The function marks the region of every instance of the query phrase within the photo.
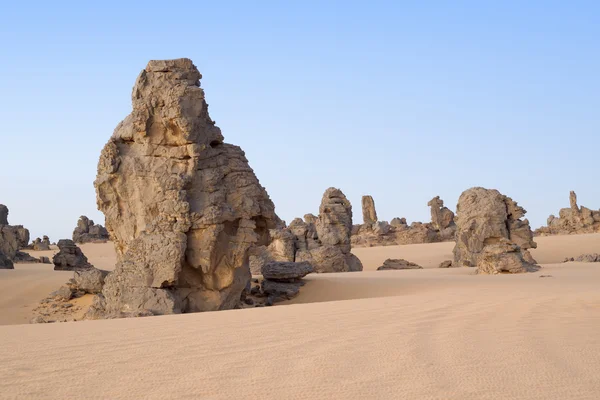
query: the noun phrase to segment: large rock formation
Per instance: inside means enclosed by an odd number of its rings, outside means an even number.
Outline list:
[[[94,267],[88,262],[87,258],[83,253],[79,247],[71,240],[67,239],[61,239],[58,243],[59,252],[53,256],[54,270],[72,270],[72,271],[89,269]]]
[[[100,243],[105,242],[109,240],[109,234],[107,230],[102,225],[96,224],[86,216],[80,216],[77,225],[72,234],[72,238],[75,243]]]
[[[118,126],[101,154],[95,183],[98,207],[106,216],[106,226],[115,245],[118,261],[114,272],[108,276],[101,296],[95,300],[91,314],[109,316],[163,314],[230,309],[237,306],[250,278],[248,251],[252,246],[269,245],[269,231],[281,224],[266,191],[260,184],[240,147],[225,143],[220,130],[210,118],[204,92],[200,87],[201,75],[190,59],[150,61],[137,79],[132,94],[133,111]]]
[[[600,232],[600,210],[592,210],[583,206],[579,207],[577,203],[577,196],[575,192],[571,190],[569,198],[571,207],[560,209],[558,218],[551,214],[547,221],[547,226],[537,229],[534,233],[541,236],[551,235],[570,234],[593,233]]]
[[[48,236],[44,235],[43,238],[44,239],[36,238],[33,242],[28,248],[37,251],[46,251],[50,250],[50,241]]]
[[[528,220],[521,220],[526,211],[510,198],[503,195],[498,191],[476,187],[463,192],[459,199],[456,218],[457,230],[453,266],[477,267],[480,273],[524,272],[533,269],[533,260],[527,249],[536,247]]]
[[[13,262],[15,259],[19,250],[26,247],[28,245],[30,236],[29,231],[21,225],[14,226],[8,225],[8,219],[9,209],[4,205],[0,204],[0,268],[7,269],[13,269]]]
[[[378,222],[375,206],[374,200],[372,196],[367,195],[362,197],[362,204],[363,224],[372,224]]]
[[[321,245],[310,249],[307,240],[306,245],[302,244],[303,240],[309,236],[310,224],[306,224],[306,230],[302,231],[298,228],[297,242],[300,242],[295,258],[295,262],[308,261],[314,268],[315,272],[340,272],[361,271],[363,267],[359,259],[351,253],[352,206],[340,189],[328,188],[324,193],[315,225],[317,242]],[[300,247],[307,248],[300,251]]]

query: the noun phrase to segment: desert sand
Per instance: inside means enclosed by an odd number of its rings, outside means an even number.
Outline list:
[[[0,270],[0,325],[0,394],[0,398],[106,398],[301,399],[595,399],[600,397],[600,335],[600,289],[600,263],[561,263],[564,258],[600,251],[600,234],[538,237],[538,248],[531,253],[544,266],[539,272],[514,275],[482,276],[467,268],[437,269],[440,262],[451,258],[453,242],[353,249],[364,265],[364,272],[310,275],[298,298],[274,307],[157,317],[49,324],[17,325],[27,323],[37,302],[70,278],[73,273],[53,271],[51,265],[16,265],[14,270]],[[82,245],[82,250],[97,268],[112,269],[115,259],[111,243]],[[404,258],[424,266],[424,270],[374,271],[387,258]],[[32,253],[32,255],[52,255],[53,251]]]

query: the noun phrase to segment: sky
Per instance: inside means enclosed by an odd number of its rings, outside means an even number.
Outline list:
[[[119,122],[131,111],[131,91],[137,76],[150,59],[191,58],[200,70],[211,116],[222,130],[226,142],[241,146],[259,179],[275,203],[278,216],[287,221],[310,212],[317,214],[323,192],[330,186],[341,188],[354,206],[354,223],[362,223],[360,198],[367,193],[374,197],[380,221],[405,216],[409,221],[430,221],[428,201],[438,194],[453,211],[461,192],[475,185],[497,189],[522,204],[534,229],[544,224],[548,216],[569,205],[569,190],[577,191],[580,204],[599,209],[598,161],[600,136],[600,3],[593,1],[256,1],[224,1],[162,2],[4,2],[0,30],[0,200],[10,208],[9,222],[30,228],[32,238],[46,234],[53,241],[70,237],[80,214],[104,224],[103,214],[97,211],[93,183],[100,151]]]

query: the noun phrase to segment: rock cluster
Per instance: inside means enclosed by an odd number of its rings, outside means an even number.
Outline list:
[[[72,236],[72,240],[76,243],[101,243],[105,242],[109,240],[109,234],[106,228],[101,225],[93,223],[94,221],[85,216],[80,216],[76,227],[73,232]]]
[[[479,273],[489,274],[526,272],[535,269],[534,261],[527,249],[537,247],[527,219],[521,220],[526,211],[511,199],[498,191],[476,187],[462,193],[458,201],[456,223],[457,227],[453,266],[476,267]]]
[[[430,243],[444,241],[453,241],[456,230],[456,226],[454,222],[454,213],[446,207],[438,195],[427,204],[431,209],[432,219],[431,223],[414,222],[409,225],[405,218],[395,218],[389,223],[385,221],[372,221],[372,217],[376,217],[374,202],[371,196],[363,196],[363,225],[353,225],[351,242],[354,247],[366,247],[405,244]]]
[[[51,244],[48,236],[44,235],[42,239],[39,238],[39,237],[34,240],[31,245],[26,248],[31,249],[37,251],[46,251],[50,250],[50,246]]]
[[[105,317],[207,311],[236,308],[250,280],[248,250],[255,245],[269,245],[270,231],[282,223],[275,213],[273,203],[250,167],[244,153],[239,147],[225,143],[221,131],[210,118],[204,92],[200,87],[201,75],[190,59],[150,61],[137,79],[132,94],[133,111],[117,127],[101,154],[95,183],[98,208],[105,214],[106,226],[115,245],[118,260],[115,270],[107,278],[102,292],[94,301],[90,314]]]
[[[533,234],[541,236],[551,235],[570,234],[593,233],[600,232],[600,210],[592,210],[583,206],[578,206],[577,201],[577,196],[575,192],[571,190],[570,195],[570,207],[561,209],[558,218],[551,214],[547,221],[547,226],[537,229]]]
[[[297,262],[309,262],[317,273],[334,272],[349,272],[362,270],[362,264],[358,258],[350,252],[351,248],[350,240],[352,225],[352,206],[341,190],[334,188],[328,188],[324,193],[319,210],[319,217],[307,213],[303,220],[299,218],[294,219],[288,227],[275,229],[270,232],[271,244],[251,250],[252,255],[250,260],[252,273],[258,275],[265,264],[270,261]]]
[[[404,259],[386,259],[382,266],[378,267],[377,270],[393,270],[414,269],[423,269],[423,267],[415,263],[408,261]]]
[[[28,253],[21,251],[17,251],[17,252],[13,261],[15,263],[40,263],[49,264],[51,263],[50,259],[46,256],[41,256],[38,258],[32,256]]]
[[[89,263],[87,258],[76,244],[72,240],[66,239],[61,239],[58,243],[59,252],[53,256],[54,270],[84,270],[93,268],[93,266]]]
[[[26,247],[29,242],[29,231],[22,226],[23,225],[12,226],[8,224],[8,219],[9,209],[4,205],[0,204],[0,269],[14,269],[13,262],[15,259],[19,250]]]

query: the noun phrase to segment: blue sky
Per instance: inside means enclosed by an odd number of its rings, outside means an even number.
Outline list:
[[[10,206],[10,223],[28,226],[33,237],[48,234],[53,241],[70,235],[80,214],[103,223],[103,215],[96,210],[93,182],[99,153],[118,123],[131,111],[130,93],[136,77],[150,59],[191,57],[202,73],[211,115],[221,128],[227,142],[241,146],[284,220],[317,211],[323,191],[330,186],[342,188],[354,206],[356,223],[361,222],[360,197],[366,193],[374,196],[380,219],[429,220],[428,200],[439,194],[453,210],[461,191],[473,186],[496,188],[524,205],[534,228],[544,223],[548,215],[568,206],[568,190],[577,190],[581,204],[597,210],[600,206],[600,186],[597,181],[600,127],[600,4],[592,1],[514,1],[492,2],[470,1],[359,2],[349,1],[196,1],[189,4],[157,2],[67,2],[3,4],[0,33],[0,202]]]

